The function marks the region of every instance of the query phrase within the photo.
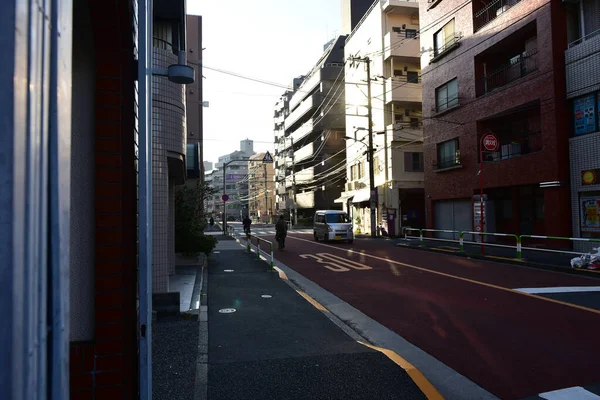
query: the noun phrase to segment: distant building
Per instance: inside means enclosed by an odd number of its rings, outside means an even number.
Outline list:
[[[327,209],[336,207],[334,201],[343,189],[345,178],[339,167],[345,158],[345,122],[343,101],[344,97],[344,43],[346,36],[340,36],[330,44],[320,59],[306,76],[294,80],[293,85],[294,90],[286,92],[277,103],[274,114],[276,149],[276,187],[278,211],[291,213],[294,221],[301,220],[310,221],[316,209]]]
[[[248,214],[248,165],[247,160],[255,154],[252,140],[247,139],[240,141],[240,150],[219,157],[218,161],[215,165],[216,170],[206,173],[205,177],[210,184],[217,192],[212,198],[207,200],[207,212],[217,218],[221,218],[225,207],[226,207],[228,216],[232,216],[237,219],[241,219]],[[230,163],[226,168],[225,184],[223,180],[223,164]],[[228,194],[230,199],[226,203],[222,201],[222,194]],[[240,162],[229,163],[232,161],[238,161]]]
[[[249,215],[252,219],[267,223],[272,222],[274,213],[275,203],[274,176],[274,167],[273,163],[264,163],[263,160],[266,153],[258,153],[250,158],[248,165],[248,175],[249,179],[248,186],[248,193]]]
[[[212,170],[214,165],[213,163],[208,161],[203,161],[204,171],[208,172]]]
[[[373,0],[342,0],[341,7],[342,7],[341,30],[341,34],[347,35],[351,33],[355,28],[371,6],[373,4]]]

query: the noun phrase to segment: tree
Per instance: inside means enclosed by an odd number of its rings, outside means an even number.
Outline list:
[[[183,253],[190,256],[196,256],[201,253],[209,254],[214,248],[217,241],[213,236],[203,234],[207,224],[203,201],[204,198],[215,194],[215,190],[206,183],[198,179],[194,186],[186,184],[181,186],[176,189],[175,198],[175,246],[176,252]]]

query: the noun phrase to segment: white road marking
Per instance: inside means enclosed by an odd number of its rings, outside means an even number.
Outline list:
[[[523,288],[513,289],[517,291],[530,294],[540,294],[563,293],[567,293],[590,292],[600,292],[600,286],[581,286],[579,287],[553,287],[531,288]]]
[[[538,396],[548,400],[599,400],[600,396],[588,391],[581,387],[574,387],[570,388],[564,389],[543,393],[538,395]]]

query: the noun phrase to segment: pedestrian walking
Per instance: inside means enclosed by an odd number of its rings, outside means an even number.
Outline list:
[[[283,215],[280,215],[280,217],[275,227],[276,229],[276,240],[278,244],[279,250],[281,250],[286,247],[285,246],[285,238],[287,234],[287,225]]]

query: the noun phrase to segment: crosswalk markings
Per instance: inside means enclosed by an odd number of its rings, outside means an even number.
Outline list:
[[[580,387],[572,387],[570,388],[562,389],[550,392],[542,393],[538,395],[540,398],[550,400],[570,400],[574,399],[583,400],[600,400],[600,396],[584,388]]]

